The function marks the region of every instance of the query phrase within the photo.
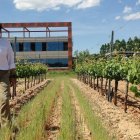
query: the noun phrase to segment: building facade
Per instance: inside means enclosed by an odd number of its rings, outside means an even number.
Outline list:
[[[10,41],[12,47],[16,57],[21,59],[21,61],[26,60],[29,62],[41,62],[47,64],[49,67],[49,69],[72,69],[72,31],[71,22],[56,22],[48,23],[44,22],[46,23],[2,23],[3,30],[2,31],[2,35],[7,32],[8,36],[9,37],[4,37]],[[52,37],[51,34],[53,32],[66,32],[66,36],[58,36]],[[46,32],[45,37],[32,37],[30,33],[34,34],[36,31],[36,36],[40,32]],[[22,33],[24,37],[11,37],[9,36],[13,33]],[[51,27],[57,27],[57,30],[50,30]],[[36,30],[36,28],[42,28],[46,30]],[[18,28],[22,29],[24,30],[12,30]],[[58,30],[58,27],[61,27],[61,30]],[[34,30],[29,29],[34,27]],[[28,36],[27,37],[24,35],[28,34]],[[62,30],[64,26],[65,30]]]

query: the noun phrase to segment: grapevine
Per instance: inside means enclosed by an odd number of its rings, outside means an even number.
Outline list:
[[[78,75],[85,73],[93,77],[94,78],[106,78],[110,80],[110,81],[114,80],[118,82],[118,81],[122,80],[126,80],[127,82],[132,83],[132,86],[130,88],[131,91],[135,93],[134,97],[140,97],[140,93],[138,89],[137,90],[137,86],[140,82],[140,57],[135,55],[133,57],[129,58],[128,58],[125,56],[115,55],[117,56],[113,57],[110,61],[110,58],[100,58],[97,60],[87,60],[82,64],[78,64],[76,67],[76,71]]]

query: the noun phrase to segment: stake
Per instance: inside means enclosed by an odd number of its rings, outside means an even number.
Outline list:
[[[108,80],[108,101],[111,102],[110,93],[110,88],[111,82],[112,81]]]
[[[99,89],[98,80],[98,76],[97,78],[97,90],[99,93]]]
[[[14,62],[16,62],[16,40],[17,38],[15,36],[14,49]],[[15,95],[16,97],[16,82],[15,85],[14,84],[13,89],[12,97],[13,99]],[[16,79],[15,78],[15,80],[16,80]]]
[[[115,87],[114,100],[114,104],[117,105],[117,94],[118,82],[119,81],[115,80]]]
[[[103,96],[103,76],[101,79],[101,93]]]
[[[92,75],[91,78],[90,87],[92,87]]]
[[[127,103],[128,91],[129,82],[126,83],[126,87],[125,100],[125,105],[124,103],[125,107],[124,110],[126,114],[127,107]]]
[[[94,91],[95,89],[95,77],[93,81],[94,83],[93,82],[94,87]]]
[[[106,78],[105,90],[107,96],[107,88],[106,90],[107,86],[108,79]]]
[[[25,91],[26,89],[26,76],[25,78]]]

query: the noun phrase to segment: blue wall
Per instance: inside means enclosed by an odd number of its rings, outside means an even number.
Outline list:
[[[63,42],[48,42],[46,43],[47,47],[47,51],[64,51],[64,47]],[[24,42],[23,45],[23,51],[27,52],[30,51],[31,51],[31,43],[29,42]],[[42,51],[42,42],[35,42],[35,51]],[[16,51],[19,52],[19,43],[16,43]],[[12,48],[14,52],[14,43],[12,43]]]

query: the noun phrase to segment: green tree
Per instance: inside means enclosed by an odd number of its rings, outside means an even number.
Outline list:
[[[133,51],[134,47],[133,41],[130,37],[127,42],[126,49],[128,51]]]

